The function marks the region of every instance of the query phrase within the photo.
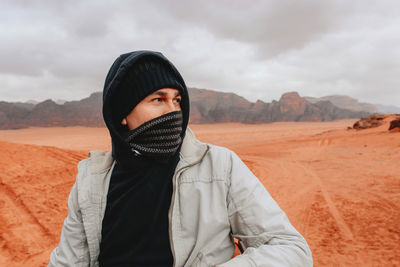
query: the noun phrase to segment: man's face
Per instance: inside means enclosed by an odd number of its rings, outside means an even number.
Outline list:
[[[181,98],[179,90],[171,88],[162,88],[145,97],[143,100],[138,103],[126,117],[122,119],[121,124],[123,125],[127,125],[130,130],[134,129],[146,122],[160,116],[170,112],[177,111],[181,110],[180,104]]]

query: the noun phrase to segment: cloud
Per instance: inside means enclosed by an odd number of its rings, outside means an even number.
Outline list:
[[[48,98],[72,100],[85,97],[94,91],[100,91],[106,74],[114,59],[120,54],[133,50],[146,49],[162,51],[180,70],[189,86],[234,92],[253,101],[260,99],[267,101],[278,99],[283,92],[297,90],[301,95],[320,96],[332,94],[345,94],[367,102],[397,105],[400,101],[399,79],[400,57],[398,48],[400,44],[400,21],[397,14],[400,4],[396,1],[303,1],[188,1],[103,1],[77,1],[72,6],[70,1],[46,1],[5,0],[0,11],[0,80],[0,99],[11,101],[34,99],[41,100]]]
[[[165,9],[171,12],[173,16],[182,20],[182,22],[207,28],[210,32],[221,38],[226,38],[256,46],[259,51],[259,55],[266,58],[271,57],[302,46],[324,34],[335,26],[335,22],[343,15],[343,8],[333,2],[311,1],[254,1],[250,2],[240,1],[219,1],[211,5],[203,1],[192,1],[177,2],[177,1],[171,3],[167,1],[156,2],[160,9]]]

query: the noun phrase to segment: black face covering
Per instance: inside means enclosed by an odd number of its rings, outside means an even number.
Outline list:
[[[137,165],[136,162],[147,159],[149,157],[137,157],[129,144],[126,140],[129,129],[121,125],[121,121],[140,101],[153,92],[159,89],[166,88],[173,88],[179,90],[181,97],[182,125],[181,138],[184,138],[185,133],[189,119],[190,102],[187,88],[181,75],[171,62],[160,53],[152,51],[137,51],[121,55],[114,63],[110,69],[105,82],[103,94],[103,116],[110,133],[112,144],[112,156],[122,165],[129,168],[133,165]],[[138,77],[136,74],[137,71],[141,73]]]
[[[182,131],[182,111],[174,111],[155,118],[146,122],[134,129],[129,131],[125,140],[129,145],[133,153],[137,156],[143,156],[154,159],[159,162],[167,162],[175,153],[178,149],[182,141],[181,135]]]
[[[189,119],[190,102],[187,88],[182,77],[172,63],[159,52],[149,51],[136,51],[122,55],[114,62],[107,75],[103,93],[103,116],[110,133],[112,144],[112,155],[116,162],[111,175],[104,218],[103,217],[99,259],[99,266],[172,266],[174,261],[170,245],[168,212],[170,207],[173,188],[172,183],[173,175],[180,159],[179,154]],[[121,120],[144,98],[151,93],[161,88],[173,88],[179,90],[182,100],[180,104],[182,111],[163,115],[141,125],[134,130],[130,130],[121,124]],[[138,70],[140,75],[135,75]]]

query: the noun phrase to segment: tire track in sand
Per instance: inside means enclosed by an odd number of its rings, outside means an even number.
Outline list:
[[[328,206],[330,212],[338,226],[340,231],[343,235],[343,237],[349,240],[353,240],[354,236],[350,228],[345,221],[339,210],[337,208],[329,193],[324,185],[320,176],[313,170],[309,167],[303,164],[296,160],[293,160],[293,163],[300,167],[306,173],[317,183]],[[318,144],[317,148],[313,152],[315,158],[320,158],[321,153],[325,153],[332,142],[332,138],[323,138],[318,139]]]
[[[337,208],[329,193],[323,183],[321,177],[314,172],[311,168],[303,164],[296,160],[292,159],[284,164],[283,164],[281,160],[273,160],[251,155],[246,155],[245,158],[249,161],[251,161],[254,168],[257,170],[262,178],[265,174],[263,168],[261,167],[263,161],[273,161],[277,164],[281,166],[282,171],[286,172],[289,165],[291,165],[297,168],[302,170],[304,174],[312,178],[309,184],[305,186],[299,190],[295,193],[296,198],[301,195],[311,191],[315,188],[319,188],[321,191],[323,197],[327,204],[330,213],[334,219],[340,231],[345,239],[349,240],[353,240],[354,236],[350,228],[345,221],[339,210]],[[317,158],[331,145],[332,141],[330,138],[319,138],[317,141],[318,145],[314,152],[312,151],[315,158]],[[306,230],[309,226],[305,226]]]
[[[245,161],[270,193],[274,194],[278,203],[286,207],[285,212],[289,212],[293,217],[291,218],[297,222],[297,229],[305,235],[309,232],[311,221],[310,208],[315,198],[309,196],[310,192],[312,195],[320,187],[314,179],[309,179],[305,182],[298,178],[307,176],[303,169],[290,161],[279,159],[274,159],[262,156],[252,155],[244,155],[243,157]],[[297,185],[296,187],[292,187],[293,183]],[[285,189],[279,189],[282,185]],[[294,172],[297,177],[292,176]],[[271,175],[276,178],[271,179]],[[293,205],[297,208],[292,209]],[[303,203],[300,205],[297,203]]]
[[[55,242],[51,234],[47,228],[43,226],[27,207],[10,186],[0,181],[0,245],[1,251],[0,253],[9,258],[9,262],[18,262],[23,261],[27,262],[36,255],[42,253],[44,249]],[[5,217],[1,214],[12,214]],[[36,241],[41,240],[40,244]],[[30,255],[27,259],[26,255]]]
[[[346,223],[341,214],[334,203],[327,190],[323,184],[321,178],[310,168],[296,161],[292,162],[296,164],[301,168],[311,177],[316,181],[328,206],[329,210],[331,214],[335,220],[339,228],[343,235],[346,239],[352,240],[354,236],[351,230],[347,224]]]

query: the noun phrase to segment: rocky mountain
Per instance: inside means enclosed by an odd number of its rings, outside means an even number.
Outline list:
[[[60,105],[62,105],[68,101],[62,99],[58,99],[54,102]]]
[[[327,121],[344,118],[360,118],[370,114],[363,111],[354,111],[337,107],[329,101],[318,101],[312,104],[304,98],[299,96],[298,92],[291,92],[283,94],[279,101],[274,101],[267,103],[260,100],[254,103],[249,101],[244,98],[233,93],[225,93],[203,89],[189,88],[189,92],[191,101],[191,114],[190,123],[197,123],[238,122],[249,123],[253,123],[283,121]],[[68,101],[63,104],[58,104],[52,100],[46,100],[37,104],[27,103],[16,103],[0,102],[0,129],[22,128],[32,126],[70,126],[74,125],[91,126],[105,126],[103,120],[101,111],[102,101],[102,92],[94,92],[89,97],[78,101]]]
[[[378,112],[378,111],[375,105],[367,103],[358,102],[358,100],[348,96],[342,95],[328,95],[330,96],[319,97],[321,98],[309,97],[304,97],[307,101],[312,103],[316,103],[320,101],[329,101],[336,106],[343,109],[346,109],[354,111],[362,111],[370,113],[374,113]]]
[[[212,123],[219,122],[240,121],[244,121],[247,115],[248,111],[251,107],[252,103],[248,101],[244,98],[233,93],[225,93],[203,89],[189,88],[190,102],[190,122],[195,123]]]
[[[291,92],[283,94],[279,101],[273,101],[270,103],[266,103],[260,100],[254,103],[248,101],[242,97],[232,93],[224,93],[203,89],[189,89],[191,100],[191,123],[233,122],[256,123],[263,122],[286,121],[327,121],[344,118],[357,118],[370,114],[366,112],[358,112],[342,109],[337,107],[328,101],[320,101],[314,104],[310,103],[303,98],[296,92]]]
[[[33,100],[29,100],[23,103],[34,104],[35,105],[39,103],[39,101]]]
[[[46,100],[35,105],[31,106],[24,106],[17,103],[0,102],[0,129],[4,129],[23,128],[31,126],[71,126],[75,125],[88,126],[105,126],[102,117],[101,109],[102,103],[102,92],[91,93],[90,97],[77,101],[65,102],[62,106],[50,99]]]
[[[40,102],[35,103],[35,104],[27,102],[14,102],[15,106],[23,108],[23,109],[31,111],[35,106],[35,105]]]
[[[26,127],[23,122],[24,122],[25,118],[30,114],[31,110],[25,106],[18,103],[7,103],[9,102],[0,101],[0,129],[21,128]]]

